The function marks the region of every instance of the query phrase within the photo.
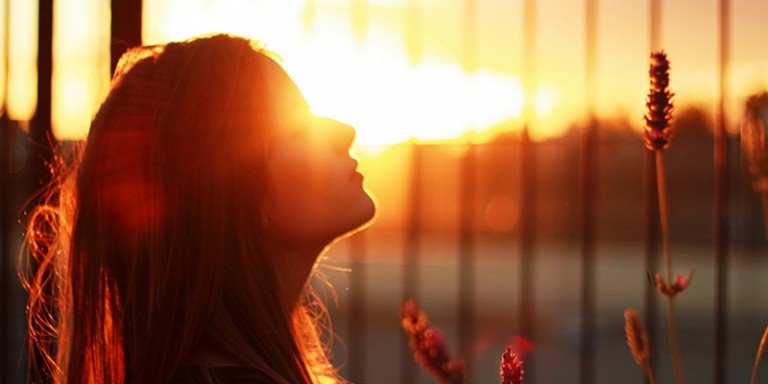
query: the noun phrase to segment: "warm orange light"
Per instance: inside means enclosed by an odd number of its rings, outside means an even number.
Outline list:
[[[10,26],[9,44],[8,83],[8,96],[7,105],[9,119],[29,122],[34,114],[37,101],[37,72],[38,6],[36,1],[16,0],[9,0],[9,16]]]
[[[562,135],[566,132],[573,117],[573,111],[561,102],[562,95],[557,87],[547,82],[539,83],[533,97],[533,105],[534,115],[531,122],[531,138],[536,141],[539,141]]]
[[[536,77],[545,83],[532,85],[530,117],[521,118],[522,98],[518,76],[524,63],[519,2],[477,1],[477,72],[470,76],[456,69],[464,50],[461,2],[393,0],[184,0],[154,0],[143,3],[143,39],[148,45],[214,32],[229,32],[259,39],[285,59],[284,64],[302,87],[318,113],[333,115],[357,125],[361,142],[370,145],[416,140],[484,140],[492,135],[488,127],[506,119],[505,127],[520,127],[524,119],[536,140],[558,135],[586,114],[583,36],[584,20],[573,6],[550,1],[537,2],[538,13],[535,57]],[[94,105],[106,88],[103,75],[108,53],[107,2],[100,0],[62,0],[55,2],[54,129],[62,137],[84,136]],[[643,7],[630,1],[606,5],[605,33],[598,35],[598,71],[594,91],[596,112],[601,116],[627,116],[640,129],[639,111],[647,85],[642,75],[647,69],[647,34],[642,23],[628,23]],[[0,18],[9,21],[7,80],[0,72],[0,86],[7,83],[9,118],[30,121],[36,107],[38,2],[26,0],[7,0],[9,14]],[[733,36],[733,59],[728,69],[729,87],[726,91],[730,119],[738,119],[745,96],[766,88],[766,57],[756,50],[763,26],[755,17],[751,0],[732,10],[740,23]],[[665,47],[668,52],[674,52],[675,92],[681,103],[709,105],[717,96],[716,46],[701,38],[695,45],[671,29]],[[698,17],[690,17],[685,1],[668,9],[677,29],[693,30],[702,35],[715,33],[714,25],[700,22],[714,16],[715,7],[697,7]]]
[[[488,132],[490,126],[520,119],[523,103],[523,93],[519,79],[512,74],[482,69],[470,75],[463,71],[458,62],[424,61],[416,65],[409,64],[405,45],[397,29],[386,25],[371,27],[365,37],[356,36],[347,8],[348,2],[317,0],[312,11],[325,7],[327,13],[322,17],[313,16],[311,26],[307,24],[306,1],[268,2],[207,2],[195,5],[155,1],[145,3],[143,37],[146,43],[158,43],[213,32],[230,32],[259,39],[283,58],[286,69],[300,86],[316,114],[334,117],[355,126],[358,132],[358,143],[363,146],[380,146],[413,140],[424,141],[485,140],[493,135]],[[539,94],[538,114],[546,113],[552,106],[551,93]],[[386,7],[405,7],[405,2],[393,5],[390,1]]]
[[[486,225],[491,231],[502,233],[511,231],[517,226],[519,215],[519,209],[518,202],[507,196],[494,196],[488,203],[485,208],[483,217]]]
[[[230,33],[255,38],[267,43],[270,49],[283,53],[272,45],[280,45],[297,38],[301,30],[300,25],[301,1],[253,1],[245,0],[223,1],[169,1],[154,0],[144,2],[143,7],[142,39],[145,44],[159,44],[174,40],[180,40],[204,34],[215,33]]]
[[[316,113],[335,117],[355,126],[358,131],[358,142],[364,146],[387,145],[415,139],[419,141],[437,141],[464,139],[468,133],[477,134],[485,132],[489,126],[504,120],[518,118],[522,107],[522,91],[518,80],[512,76],[484,71],[471,76],[464,73],[458,65],[427,63],[412,67],[400,58],[370,58],[350,56],[348,64],[342,67],[335,62],[327,62],[318,69],[318,63],[314,62],[314,68],[294,68],[294,75]],[[311,76],[314,72],[326,74],[323,76]]]
[[[61,140],[75,140],[84,138],[88,131],[92,117],[108,90],[110,76],[109,69],[110,61],[109,52],[109,10],[107,5],[98,0],[62,0],[54,3],[53,59],[54,65],[52,76],[52,127],[54,135]]]

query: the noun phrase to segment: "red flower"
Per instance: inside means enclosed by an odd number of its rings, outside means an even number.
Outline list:
[[[512,346],[507,346],[505,352],[502,354],[500,368],[501,384],[523,384],[523,361],[518,358],[517,354],[512,352],[513,348]]]
[[[653,287],[660,293],[670,297],[674,297],[681,293],[690,283],[692,281],[694,270],[691,270],[687,278],[680,274],[676,275],[673,281],[667,283],[661,273],[656,273],[655,278],[651,279],[649,271],[649,279]]]
[[[454,360],[450,358],[443,336],[441,331],[430,326],[427,317],[413,301],[409,300],[401,308],[402,326],[409,339],[409,346],[413,352],[416,360],[429,372],[443,384],[463,384],[466,379],[464,362],[460,360]]]

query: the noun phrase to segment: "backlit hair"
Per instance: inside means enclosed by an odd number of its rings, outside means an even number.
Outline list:
[[[165,383],[202,346],[240,365],[260,370],[277,383],[309,383],[342,381],[330,365],[318,331],[325,311],[318,300],[291,298],[281,284],[281,272],[263,248],[265,232],[262,205],[270,192],[265,163],[275,122],[274,106],[282,101],[272,96],[270,89],[295,86],[274,58],[249,40],[227,35],[215,35],[159,46],[137,48],[127,53],[118,65],[111,91],[93,120],[87,140],[71,163],[57,171],[46,202],[30,213],[26,237],[27,270],[23,272],[29,294],[29,327],[32,350],[38,351],[35,369],[61,383]]]

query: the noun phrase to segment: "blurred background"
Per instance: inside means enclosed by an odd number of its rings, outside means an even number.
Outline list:
[[[525,357],[525,383],[643,383],[643,376],[625,346],[623,310],[635,307],[651,333],[655,367],[662,382],[672,382],[666,337],[666,304],[648,287],[646,271],[662,271],[653,156],[643,147],[642,134],[650,51],[665,49],[671,62],[671,89],[676,95],[672,146],[665,152],[674,272],[697,271],[692,285],[677,299],[683,366],[689,383],[747,383],[758,344],[768,318],[768,264],[763,209],[739,141],[748,97],[768,89],[768,3],[761,0],[155,0],[1,0],[0,5],[0,256],[3,264],[0,273],[0,383],[24,383],[26,372],[24,293],[15,274],[24,222],[36,191],[47,181],[51,144],[85,139],[91,117],[107,92],[114,60],[129,45],[161,43],[211,32],[231,32],[260,40],[279,55],[317,114],[331,116],[358,128],[356,151],[369,190],[378,198],[379,218],[369,229],[330,248],[323,272],[335,289],[324,291],[336,334],[333,359],[347,379],[357,383],[433,383],[414,362],[400,324],[400,305],[413,298],[444,333],[452,355],[466,359],[471,383],[498,382],[498,361],[505,346],[523,336],[534,347]]]

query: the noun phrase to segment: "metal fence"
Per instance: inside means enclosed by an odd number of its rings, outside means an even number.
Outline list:
[[[658,215],[653,157],[644,150],[637,132],[598,117],[596,107],[599,2],[584,0],[587,120],[559,138],[538,142],[530,139],[527,124],[520,133],[504,135],[489,143],[444,145],[411,143],[395,145],[374,156],[362,152],[362,164],[392,161],[405,165],[404,171],[370,177],[372,183],[402,185],[398,193],[404,204],[380,208],[400,210],[393,218],[337,245],[328,256],[353,272],[327,271],[339,294],[338,305],[329,304],[337,333],[345,343],[335,343],[336,361],[347,379],[358,383],[430,382],[412,358],[399,325],[399,305],[410,298],[418,301],[470,368],[470,382],[497,381],[499,356],[513,335],[532,341],[535,349],[526,356],[526,383],[643,383],[624,343],[622,309],[638,307],[651,334],[658,376],[672,377],[666,350],[664,313],[652,288],[645,281],[645,272],[660,269]],[[670,204],[681,208],[672,217],[677,265],[697,267],[697,280],[680,302],[680,323],[685,371],[689,382],[746,383],[768,310],[761,294],[768,268],[760,254],[765,252],[762,217],[734,136],[728,134],[726,110],[730,41],[730,1],[718,2],[718,40],[719,96],[713,117],[706,111],[684,111],[675,123],[681,130],[669,158]],[[2,259],[0,382],[20,383],[25,381],[24,296],[15,275],[24,205],[49,174],[44,163],[49,160],[53,2],[40,0],[38,103],[35,117],[29,122],[11,121],[3,114],[0,154],[0,255]],[[114,1],[112,16],[113,41],[130,45],[140,42],[141,1]],[[464,1],[463,66],[471,71],[477,42],[475,0]],[[532,58],[537,36],[537,1],[523,0],[523,56]],[[649,51],[660,48],[661,1],[649,1]],[[537,65],[530,59],[524,65],[523,82],[532,77]],[[408,8],[418,23],[418,0]],[[500,214],[505,221],[500,227],[491,222]],[[114,58],[122,47],[115,46]]]

